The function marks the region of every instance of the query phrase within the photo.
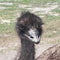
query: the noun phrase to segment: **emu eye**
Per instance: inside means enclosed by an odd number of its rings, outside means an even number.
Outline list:
[[[24,29],[24,26],[21,26],[21,29]]]
[[[20,24],[20,28],[21,30],[25,29],[25,26],[21,25]]]

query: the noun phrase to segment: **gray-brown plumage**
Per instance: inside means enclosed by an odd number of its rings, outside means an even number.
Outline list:
[[[55,45],[54,45],[51,47],[50,47],[41,54],[36,60],[60,60],[60,43]]]

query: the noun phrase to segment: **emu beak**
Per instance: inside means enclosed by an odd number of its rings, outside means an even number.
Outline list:
[[[30,39],[30,41],[31,41],[37,44],[40,42],[40,37],[38,37],[38,33],[36,29],[30,29],[28,32],[29,35],[25,34],[26,37]]]

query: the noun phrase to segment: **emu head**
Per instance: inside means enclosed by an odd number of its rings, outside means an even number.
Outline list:
[[[17,20],[16,27],[18,35],[19,35],[22,40],[29,40],[31,42],[36,43],[36,44],[40,42],[40,40],[42,33],[42,26],[43,22],[42,22],[41,18],[40,18],[37,16],[29,12],[24,12],[26,13],[22,13],[21,15]]]

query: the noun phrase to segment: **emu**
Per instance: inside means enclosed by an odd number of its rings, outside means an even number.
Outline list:
[[[38,44],[40,41],[43,30],[42,27],[43,23],[41,18],[34,14],[29,12],[23,12],[19,18],[17,20],[16,25],[16,29],[17,33],[21,40],[21,52],[19,52],[20,54],[19,58],[16,60],[35,60],[35,44]]]

